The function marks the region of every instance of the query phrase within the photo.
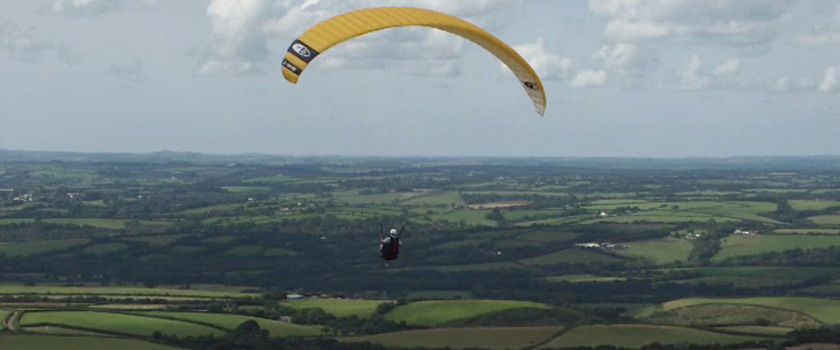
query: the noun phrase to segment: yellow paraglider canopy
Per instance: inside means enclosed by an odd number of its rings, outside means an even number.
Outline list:
[[[537,113],[544,116],[546,105],[546,95],[541,81],[532,67],[512,48],[481,28],[458,18],[434,11],[415,8],[371,8],[343,14],[325,21],[311,28],[291,44],[282,62],[284,78],[294,84],[312,60],[319,54],[342,42],[373,32],[391,28],[413,26],[430,27],[458,35],[475,43],[487,50],[500,60],[514,73],[533,102]]]

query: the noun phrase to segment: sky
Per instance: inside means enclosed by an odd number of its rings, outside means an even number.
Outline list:
[[[567,157],[661,157],[797,155],[840,155],[840,0],[223,0],[0,0],[0,149],[90,152],[151,152],[166,150],[221,154],[260,153],[283,155]],[[531,102],[513,75],[491,54],[458,36],[426,28],[407,28],[382,31],[343,44],[317,56],[295,86],[283,80],[280,62],[289,44],[309,28],[335,15],[358,9],[384,6],[405,6],[427,8],[457,16],[482,27],[516,49],[538,72],[548,95],[545,117],[535,115]]]

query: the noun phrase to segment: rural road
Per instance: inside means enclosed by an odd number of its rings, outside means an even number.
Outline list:
[[[12,332],[16,332],[20,330],[18,328],[17,325],[17,320],[21,314],[17,311],[15,311],[11,314],[3,321],[5,328]]]

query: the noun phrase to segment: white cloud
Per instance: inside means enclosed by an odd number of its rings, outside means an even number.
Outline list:
[[[32,63],[40,61],[45,54],[55,54],[58,62],[69,65],[74,65],[80,62],[81,57],[71,46],[37,38],[32,32],[32,30],[24,30],[17,22],[11,21],[0,22],[0,55],[5,56],[10,60],[19,62]]]
[[[820,92],[833,94],[839,92],[840,92],[840,67],[831,66],[831,67],[826,68],[824,77],[818,88]]]
[[[584,70],[577,73],[571,84],[572,87],[577,88],[590,88],[601,87],[607,84],[608,78],[608,73],[603,70],[594,71],[596,70]]]
[[[759,45],[767,45],[775,40],[777,33],[774,22],[787,12],[793,5],[791,1],[763,0],[590,0],[589,4],[591,11],[608,19],[608,23],[603,33],[606,38],[616,41],[632,42],[647,40],[672,40],[684,42],[711,44],[740,47]]]
[[[789,77],[784,76],[777,79],[775,83],[770,89],[776,92],[789,93],[793,93],[809,91],[813,91],[816,87],[816,83],[814,80],[807,78],[803,78],[793,81]]]
[[[614,45],[607,45],[603,46],[593,54],[593,58],[603,61],[606,68],[616,71],[620,75],[624,75],[637,76],[645,73],[658,61],[652,53],[648,50],[643,50],[640,46],[630,43],[618,43]]]
[[[42,7],[40,11],[43,13],[58,14],[70,17],[77,17],[99,15],[117,12],[137,6],[150,5],[160,1],[161,0],[55,0]]]
[[[682,89],[689,89],[687,90],[700,89],[709,86],[711,79],[703,71],[703,63],[701,58],[695,54],[690,59],[687,68],[682,74],[680,84],[677,88]]]
[[[716,66],[714,70],[714,74],[718,76],[727,76],[736,75],[739,71],[740,64],[738,58],[733,58],[735,59],[730,59]]]
[[[560,80],[568,77],[573,63],[571,59],[552,54],[545,50],[545,44],[543,38],[538,38],[534,44],[528,44],[518,45],[513,47],[535,70],[543,79],[550,80]],[[506,66],[502,65],[503,70],[509,70]]]
[[[202,71],[242,72],[248,74],[256,72],[271,52],[282,52],[293,39],[321,21],[345,12],[376,6],[404,6],[429,8],[461,17],[487,28],[500,28],[512,19],[510,14],[521,0],[486,0],[464,1],[432,0],[212,0],[207,11],[215,34],[220,40],[218,51],[202,64]],[[327,56],[317,59],[321,67],[395,68],[417,74],[442,75],[460,74],[460,61],[464,53],[462,39],[453,35],[425,29],[402,29],[377,33],[340,45]],[[248,65],[242,63],[247,63],[256,69],[245,69]]]
[[[793,42],[798,45],[805,46],[824,46],[840,44],[840,26],[815,26],[808,31],[809,32],[799,34],[794,37]]]

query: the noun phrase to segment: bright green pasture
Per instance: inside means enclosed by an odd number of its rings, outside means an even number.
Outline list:
[[[339,196],[334,198],[338,201],[341,201],[350,204],[389,204],[407,200],[423,194],[418,192],[394,192],[392,193],[387,193],[363,195]]]
[[[602,222],[611,222],[628,223],[645,221],[652,222],[704,222],[711,219],[721,222],[730,222],[744,220],[778,224],[780,223],[774,220],[756,214],[768,213],[776,210],[777,205],[771,202],[731,201],[722,202],[712,201],[689,201],[687,202],[659,202],[628,204],[608,204],[592,206],[587,208],[598,210],[609,210],[626,206],[637,207],[644,211],[628,215],[598,219],[585,222],[585,223]],[[679,210],[671,210],[676,206]]]
[[[772,326],[728,326],[724,327],[717,327],[714,329],[725,331],[769,336],[783,336],[790,332],[794,330],[793,328]]]
[[[392,348],[413,348],[417,347],[430,348],[448,348],[457,349],[470,348],[493,349],[519,349],[536,345],[549,339],[563,329],[559,327],[499,327],[495,328],[471,328],[414,330],[381,334],[369,336],[340,339],[344,342],[370,342]]]
[[[630,257],[642,258],[653,262],[659,264],[671,263],[677,261],[686,261],[693,248],[693,244],[689,241],[685,239],[675,238],[662,238],[664,239],[632,242],[628,243],[628,248],[616,251],[618,254]]]
[[[321,327],[317,326],[307,326],[281,322],[273,320],[236,315],[189,312],[175,312],[151,311],[136,314],[141,315],[147,315],[153,317],[157,317],[201,323],[209,324],[229,330],[234,330],[242,323],[249,320],[253,320],[257,322],[261,329],[269,330],[271,337],[304,336],[313,336],[322,334]]]
[[[834,324],[840,323],[840,300],[794,297],[758,297],[754,298],[732,298],[728,299],[706,298],[694,298],[680,299],[664,303],[658,310],[667,311],[689,306],[709,304],[738,304],[762,306],[777,308],[801,312],[825,323]]]
[[[620,259],[587,249],[575,248],[573,249],[567,249],[532,258],[521,260],[520,263],[527,265],[551,265],[565,263],[589,263],[598,262],[605,263],[620,262]]]
[[[261,186],[223,186],[222,189],[228,192],[240,194],[250,194],[267,192],[271,190],[271,187]]]
[[[0,347],[4,350],[53,350],[57,349],[64,350],[112,350],[116,349],[123,350],[181,350],[177,348],[142,341],[130,339],[91,337],[78,337],[56,336],[38,335],[40,336],[0,336]]]
[[[834,201],[812,200],[789,200],[788,203],[794,210],[805,211],[815,211],[824,210],[833,207],[840,207],[840,202]]]
[[[821,225],[840,225],[840,215],[821,215],[807,218],[816,224]]]
[[[557,217],[562,216],[565,211],[563,210],[506,210],[501,212],[507,221],[538,220]]]
[[[0,243],[0,253],[4,254],[8,257],[21,257],[44,253],[47,252],[66,249],[77,246],[83,245],[88,243],[90,239],[65,239],[67,240],[34,241],[19,243]]]
[[[105,287],[82,287],[36,286],[0,285],[0,295],[24,295],[28,294],[43,295],[98,295],[131,296],[136,297],[159,296],[208,298],[232,298],[250,296],[254,296],[254,294],[250,294],[230,292],[223,292],[200,290],[145,288]]]
[[[741,220],[734,218],[698,213],[683,211],[672,211],[660,210],[662,211],[639,212],[634,214],[603,218],[584,221],[583,224],[604,223],[635,223],[644,222],[667,223],[704,223],[710,220],[714,220],[718,222],[736,222]]]
[[[567,348],[588,346],[609,345],[634,348],[639,348],[650,343],[673,344],[683,343],[700,344],[730,344],[763,339],[759,337],[724,334],[683,327],[644,325],[594,325],[576,327],[566,332],[561,336],[552,340],[539,348],[546,349]]]
[[[445,192],[441,193],[436,193],[420,196],[403,201],[399,204],[409,206],[441,206],[458,205],[462,206],[466,204],[461,196],[458,192]]]
[[[741,325],[745,326],[756,325],[756,323],[793,328],[808,328],[822,325],[819,321],[798,311],[753,305],[737,304],[702,304],[665,311],[661,311],[654,307],[635,310],[644,321],[650,323],[663,324],[679,326],[705,327]]]
[[[517,308],[547,308],[544,304],[528,302],[512,301],[470,300],[462,301],[426,301],[410,303],[396,308],[385,316],[386,319],[394,321],[404,321],[408,324],[413,325],[428,326],[444,324],[448,322],[460,319],[470,318],[481,314],[498,311]]]
[[[520,227],[543,226],[551,226],[562,225],[581,221],[586,219],[591,218],[591,215],[579,215],[577,216],[573,216],[557,218],[537,220],[517,223],[513,226]]]
[[[307,308],[319,308],[324,310],[324,311],[337,317],[345,317],[352,316],[367,317],[372,316],[378,306],[385,301],[369,300],[347,299],[308,299],[297,301],[288,301],[282,304],[289,307],[300,309]]]
[[[226,212],[244,208],[244,204],[224,204],[220,205],[217,205],[187,210],[182,211],[181,214],[192,215],[201,215],[210,213],[215,212]]]
[[[246,257],[256,255],[262,252],[265,249],[261,246],[255,245],[242,245],[231,248],[224,253],[226,255],[235,255],[241,257]]]
[[[86,247],[82,250],[83,253],[99,255],[114,253],[120,251],[129,247],[131,245],[124,243],[113,242],[109,243],[96,244]]]
[[[797,228],[795,229],[778,229],[773,231],[774,233],[779,234],[787,234],[798,235],[805,234],[828,235],[840,235],[840,229],[833,229],[811,228]]]
[[[438,214],[429,216],[434,220],[437,221],[464,222],[468,225],[479,226],[496,226],[496,222],[492,220],[487,219],[486,215],[491,211],[487,210],[468,210],[458,210],[443,214]]]
[[[713,257],[713,260],[722,260],[731,257],[743,255],[751,255],[769,252],[775,252],[798,248],[805,249],[818,248],[822,248],[830,246],[840,246],[840,236],[820,236],[808,235],[804,236],[782,235],[760,235],[756,236],[730,236],[722,240],[722,248],[718,254]]]
[[[27,312],[21,319],[21,326],[28,326],[50,324],[81,328],[108,333],[128,334],[142,336],[150,336],[157,331],[165,334],[176,335],[180,337],[210,335],[220,336],[226,333],[218,329],[191,323],[148,317],[109,313],[76,311],[58,311],[56,312]]]

